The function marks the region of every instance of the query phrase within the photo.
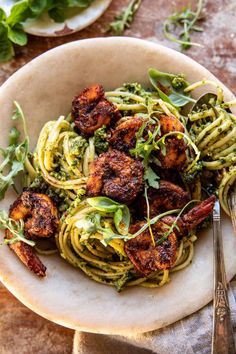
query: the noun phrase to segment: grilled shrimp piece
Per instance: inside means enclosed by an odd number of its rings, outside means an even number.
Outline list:
[[[150,188],[148,190],[148,196],[150,211],[150,216],[151,218],[157,215],[161,212],[167,211],[169,210],[183,208],[189,200],[189,195],[184,189],[177,185],[168,181],[161,180],[158,189]],[[136,204],[138,212],[140,216],[147,216],[147,207],[145,198],[143,196],[138,199]]]
[[[168,237],[162,244],[154,246],[148,229],[147,229],[136,237],[126,242],[124,248],[126,253],[137,270],[139,272],[144,276],[147,276],[154,271],[164,269],[168,269],[172,267],[175,262],[177,257],[178,241],[175,233],[173,231]],[[162,237],[165,232],[170,228],[162,222],[158,222],[152,226],[152,230],[154,237],[155,241]],[[146,222],[142,221],[136,223],[130,227],[130,233],[132,234],[138,231]]]
[[[126,153],[131,149],[135,147],[136,141],[136,134],[143,123],[143,119],[139,117],[136,117],[128,119],[127,120],[119,124],[113,132],[112,130],[112,135],[110,139],[109,140],[109,144],[115,149],[126,152]]]
[[[195,228],[198,225],[208,217],[212,212],[216,199],[216,198],[213,194],[212,196],[205,200],[200,203],[194,207],[187,213],[180,218],[177,222],[177,227],[178,225],[179,231],[175,228],[175,233],[179,236],[188,234],[188,232]],[[168,226],[172,225],[176,218],[175,216],[167,216],[162,219],[162,220],[165,224],[170,225]]]
[[[128,240],[125,244],[125,251],[137,270],[142,274],[146,276],[155,271],[161,269],[168,269],[173,266],[177,258],[178,240],[177,238],[186,234],[192,229],[193,229],[205,219],[209,215],[210,215],[213,209],[216,197],[211,195],[211,197],[197,205],[177,221],[178,230],[176,227],[170,234],[166,240],[162,244],[154,246],[150,234],[149,229],[147,229],[135,238]],[[161,238],[163,235],[175,221],[177,217],[171,216],[167,216],[158,221],[152,226],[152,229],[155,241]],[[130,230],[131,235],[135,233],[146,223],[143,221],[131,225]]]
[[[82,133],[89,136],[93,135],[96,130],[104,125],[109,125],[113,121],[115,122],[122,117],[121,116],[118,110],[113,103],[110,102],[105,98],[103,86],[96,84],[84,89],[79,95],[75,97],[72,103],[72,116],[75,121],[75,124]]]
[[[9,217],[17,221],[21,219],[24,220],[24,233],[27,238],[32,239],[39,237],[47,238],[53,236],[57,229],[59,222],[59,218],[57,209],[53,202],[46,194],[34,193],[30,191],[24,191],[10,207]],[[26,266],[38,276],[45,276],[46,268],[35,253],[32,246],[20,241],[9,245],[9,246]],[[11,239],[12,235],[8,229],[5,234],[7,239]]]
[[[174,116],[167,116],[163,115],[159,118],[161,129],[161,131],[162,135],[166,134],[170,132],[180,132],[184,133],[185,130],[184,127],[180,121]]]
[[[135,117],[128,120],[119,124],[113,132],[109,142],[112,147],[118,150],[123,151],[127,153],[130,149],[135,147],[136,139],[135,135],[144,122],[141,117]],[[183,169],[186,161],[186,151],[185,153],[187,147],[183,139],[179,139],[175,136],[171,136],[166,138],[165,143],[166,148],[166,152],[165,156],[161,151],[156,152],[157,158],[160,160],[162,168],[167,169],[175,168],[175,169],[179,170]],[[174,116],[167,116],[163,115],[159,117],[160,127],[160,131],[162,136],[171,132],[183,132],[185,131],[184,127],[180,121]],[[144,134],[143,138],[146,139],[148,136],[148,129],[152,132],[155,128],[155,124],[149,124],[144,130]],[[156,138],[159,139],[160,135]]]
[[[89,178],[87,184],[87,194],[90,196],[104,195],[124,203],[131,203],[142,189],[143,169],[141,162],[128,156],[124,153],[117,150],[110,150],[107,152],[102,154],[95,160],[91,166]]]
[[[181,171],[184,167],[187,158],[186,155],[186,150],[187,146],[183,139],[179,139],[176,137],[170,137],[172,136],[166,138],[165,142],[166,150],[165,156],[161,151],[156,154],[161,163],[162,168],[167,169],[174,168]],[[184,133],[185,129],[181,122],[174,116],[164,116],[164,115],[160,117],[161,132],[163,136],[171,132],[180,132]]]

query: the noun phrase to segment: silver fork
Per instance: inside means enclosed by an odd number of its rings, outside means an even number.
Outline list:
[[[228,205],[230,212],[232,223],[235,235],[236,233],[236,184],[233,190],[230,192],[228,200]]]
[[[228,299],[227,284],[225,270],[223,250],[222,237],[220,214],[220,205],[218,200],[217,200],[214,207],[213,214],[213,241],[214,263],[214,287],[213,310],[213,323],[212,346],[212,354],[235,354],[235,348],[232,325],[230,315],[230,311]]]

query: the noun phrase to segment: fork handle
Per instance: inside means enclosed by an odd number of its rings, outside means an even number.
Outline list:
[[[226,280],[223,253],[222,236],[221,232],[220,217],[219,217],[213,221],[214,249],[214,284],[213,315],[213,325],[212,348],[212,354],[235,354],[235,349],[233,332],[230,315],[230,311],[228,299],[227,284]],[[214,220],[214,214],[213,217]]]
[[[232,191],[229,196],[228,203],[228,205],[230,213],[231,218],[234,231],[235,235],[236,233],[236,192],[234,191]]]
[[[214,316],[213,338],[212,347],[212,354],[235,354],[235,349],[233,333],[230,316],[230,311],[228,303],[227,291],[225,289],[222,282],[218,281],[215,294],[215,303],[213,316]]]

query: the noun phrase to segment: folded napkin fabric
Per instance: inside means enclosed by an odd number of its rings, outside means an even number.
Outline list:
[[[167,327],[154,331],[141,334],[123,336],[115,335],[103,335],[76,331],[74,338],[73,354],[146,354],[150,353],[165,354],[211,354],[212,318],[212,304],[209,304],[199,311]],[[229,300],[236,343],[236,279],[230,283],[229,296]]]

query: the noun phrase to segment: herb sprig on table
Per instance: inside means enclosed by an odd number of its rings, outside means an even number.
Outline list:
[[[176,12],[171,15],[164,21],[163,28],[166,38],[173,42],[180,44],[181,50],[186,50],[193,46],[202,46],[201,44],[197,43],[191,41],[191,33],[195,31],[196,32],[202,32],[204,29],[196,24],[202,19],[203,0],[198,0],[197,4],[196,11],[194,11],[188,6],[184,7],[181,12]],[[177,35],[173,34],[178,31]]]
[[[85,8],[89,6],[93,1],[93,0],[20,0],[15,3],[12,7],[9,16],[7,16],[4,10],[0,7],[0,62],[8,61],[14,57],[14,44],[18,45],[23,46],[27,44],[27,35],[24,30],[23,25],[24,22],[29,19],[35,19],[39,17],[43,12],[47,12],[50,18],[51,18],[56,22],[61,22],[65,21],[65,11],[69,8]]]
[[[19,119],[23,122],[24,137],[24,141],[19,141],[20,133],[15,126],[10,130],[9,139],[9,145],[4,149],[0,147],[0,156],[2,157],[2,161],[0,164],[0,201],[4,198],[6,192],[9,187],[12,186],[15,188],[15,179],[21,171],[24,171],[25,164],[29,163],[28,157],[29,153],[29,137],[27,132],[25,118],[22,110],[18,103],[14,101],[15,109],[16,107],[14,114],[11,119],[15,120]]]
[[[111,22],[108,29],[108,32],[110,32],[114,35],[123,35],[125,30],[129,28],[133,20],[135,15],[141,4],[141,0],[132,0],[128,5],[120,14],[115,17],[115,21]]]

